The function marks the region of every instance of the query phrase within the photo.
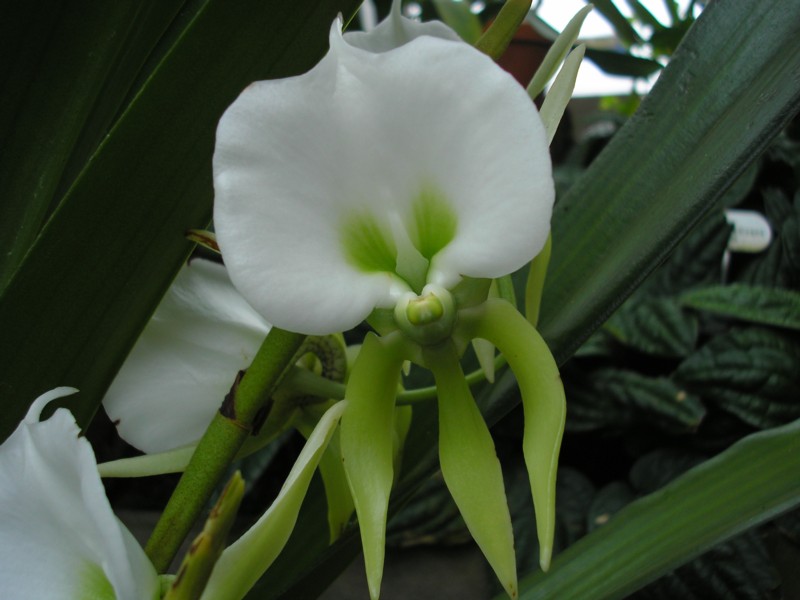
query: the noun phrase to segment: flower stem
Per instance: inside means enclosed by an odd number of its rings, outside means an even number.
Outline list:
[[[306,336],[272,328],[243,378],[233,389],[212,421],[194,453],[147,544],[145,550],[158,572],[164,572],[169,566],[181,544],[191,529],[226,470],[251,432],[254,422],[275,388],[293,362],[296,353]]]

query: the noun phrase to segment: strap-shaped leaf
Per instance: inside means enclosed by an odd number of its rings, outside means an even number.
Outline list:
[[[791,424],[745,438],[715,458],[700,465],[660,490],[630,505],[615,515],[611,521],[569,548],[556,558],[548,574],[537,574],[523,580],[521,598],[527,600],[553,598],[579,598],[583,600],[621,598],[723,540],[779,514],[800,502],[800,420]]]
[[[8,282],[30,246],[63,189],[75,174],[74,167],[83,164],[107,131],[112,119],[119,110],[145,60],[182,4],[182,0],[103,4],[85,0],[5,3],[0,12],[0,50],[8,68],[0,69],[0,86],[3,90],[0,106],[0,138],[4,147],[0,159],[0,270],[0,290]]]
[[[235,2],[208,0],[186,26],[88,164],[42,232],[0,299],[0,394],[5,404],[0,421],[0,438],[5,438],[25,412],[27,404],[40,393],[68,381],[82,391],[70,405],[80,423],[86,425],[119,365],[191,247],[183,238],[186,229],[206,226],[210,218],[212,193],[210,163],[216,121],[228,105],[251,80],[291,75],[311,67],[326,49],[328,28],[338,12],[351,12],[359,2],[354,0]]]

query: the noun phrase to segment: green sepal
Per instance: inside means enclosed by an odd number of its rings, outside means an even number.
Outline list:
[[[207,519],[203,530],[193,541],[186,554],[174,580],[162,600],[197,600],[201,597],[215,564],[222,553],[227,536],[233,525],[245,491],[245,483],[239,471],[236,471],[226,485]]]
[[[547,84],[555,74],[576,41],[585,18],[593,8],[593,4],[588,4],[575,14],[551,46],[542,62],[527,87],[530,97],[534,99],[543,92]]]
[[[571,99],[580,66],[586,51],[586,46],[582,44],[570,53],[544,100],[540,112],[540,116],[545,127],[548,143],[552,142],[567,106]]]
[[[319,468],[323,482],[327,504],[327,514],[330,536],[330,543],[335,542],[342,534],[354,511],[354,506],[341,459],[341,451],[338,429],[332,436],[329,442],[328,447],[320,459]],[[311,406],[301,410],[295,422],[296,427],[304,437],[309,438],[320,417],[319,412],[333,404],[333,400],[328,404]]]
[[[251,528],[223,552],[216,565],[201,600],[240,600],[274,561],[280,553],[291,535],[313,474],[336,429],[342,414],[346,408],[346,402],[338,402],[325,412],[308,439],[284,483],[278,496],[270,507]]]
[[[407,406],[396,406],[395,411],[394,435],[393,439],[395,483],[400,472],[404,453],[405,441],[411,426],[413,414],[413,406],[405,405]]]
[[[371,598],[378,599],[383,570],[386,522],[389,498],[394,478],[395,400],[398,391],[399,375],[403,363],[409,356],[408,343],[402,334],[394,333],[381,338],[370,332],[366,337],[349,377],[346,398],[349,405],[343,417],[340,438],[343,462],[359,522],[367,576]]]
[[[484,339],[478,338],[471,340],[472,347],[479,364],[485,375],[486,380],[490,383],[494,383],[495,377],[495,345]]]
[[[555,521],[555,494],[558,457],[566,418],[566,400],[557,365],[547,345],[536,330],[513,306],[502,300],[490,298],[483,306],[462,313],[462,327],[472,336],[487,339],[496,345],[503,354],[515,375],[521,392],[524,415],[523,451],[529,476],[535,509],[540,550],[540,564],[543,570],[548,570],[552,556]]]
[[[439,392],[439,458],[443,477],[468,528],[504,588],[511,598],[517,598],[518,591],[512,526],[503,482],[502,471],[491,435],[469,389],[459,362],[456,347],[448,341],[437,346],[423,348],[423,358],[427,367],[433,372]]]

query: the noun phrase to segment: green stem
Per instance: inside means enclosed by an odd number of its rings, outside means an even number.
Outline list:
[[[294,393],[299,393],[324,399],[335,399],[340,400],[345,397],[345,386],[339,382],[335,382],[302,368],[292,369],[283,384]],[[437,398],[437,386],[432,386],[402,391],[397,396],[397,405],[412,405],[420,402],[433,400]],[[472,386],[487,380],[483,369],[478,369],[466,375],[467,385]],[[495,370],[505,367],[507,361],[501,354],[495,360]]]
[[[438,390],[437,386],[430,386],[428,387],[420,388],[404,391],[398,394],[396,403],[398,406],[403,405],[412,405],[420,402],[432,400],[438,398]],[[485,373],[481,368],[470,373],[465,376],[466,383],[470,387],[479,383],[486,381]],[[506,365],[506,359],[501,355],[495,359],[495,368],[498,369]]]
[[[306,336],[272,328],[245,375],[227,398],[207,429],[155,528],[146,546],[145,550],[158,572],[166,571],[183,541],[196,521],[221,478],[250,434],[255,419],[290,366]]]

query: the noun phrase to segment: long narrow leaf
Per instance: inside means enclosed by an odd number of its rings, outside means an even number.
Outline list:
[[[621,598],[716,544],[748,528],[771,518],[800,503],[800,420],[791,424],[745,438],[720,455],[693,469],[664,488],[630,505],[615,515],[610,522],[570,547],[557,558],[547,574],[538,573],[522,581],[521,599],[578,598],[585,600]]]
[[[183,0],[103,3],[86,0],[6,3],[0,11],[2,54],[8,66],[0,72],[0,82],[3,92],[0,102],[0,137],[4,151],[0,157],[0,290],[9,281],[43,224],[71,158],[77,154],[84,162],[118,109],[141,65],[181,5]]]

